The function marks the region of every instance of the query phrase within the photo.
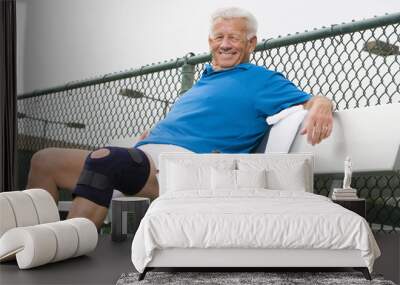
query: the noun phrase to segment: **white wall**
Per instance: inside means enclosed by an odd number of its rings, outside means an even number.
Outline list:
[[[400,11],[400,0],[338,0],[332,1],[310,0],[305,1],[291,0],[272,1],[250,0],[206,0],[200,1],[184,0],[48,0],[17,0],[18,43],[18,94],[66,83],[75,80],[80,80],[102,74],[140,67],[142,65],[184,56],[188,52],[202,53],[207,51],[208,20],[210,13],[219,7],[236,5],[245,8],[254,13],[259,22],[259,38],[269,38],[314,28],[371,17]]]

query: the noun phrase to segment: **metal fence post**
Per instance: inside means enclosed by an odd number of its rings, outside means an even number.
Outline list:
[[[194,82],[195,66],[196,65],[190,64],[187,61],[189,57],[194,56],[194,54],[193,53],[189,53],[189,54],[185,56],[185,62],[181,69],[181,88],[180,95],[184,93],[192,87]]]

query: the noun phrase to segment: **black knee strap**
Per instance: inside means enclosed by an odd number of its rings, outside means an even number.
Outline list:
[[[133,148],[128,149],[116,147],[104,147],[111,152],[104,157],[98,158],[92,158],[90,153],[85,162],[84,167],[73,195],[83,197],[103,206],[108,207],[112,197],[113,190],[117,189],[128,195],[133,195],[139,192],[144,186],[150,174],[150,164],[148,159],[144,152],[139,149]]]
[[[85,185],[93,187],[100,190],[106,190],[113,186],[108,177],[108,176],[85,169],[83,169],[77,183],[79,185]]]

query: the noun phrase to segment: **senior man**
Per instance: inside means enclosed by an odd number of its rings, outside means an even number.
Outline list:
[[[158,153],[165,151],[175,151],[205,153],[216,151],[224,153],[249,153],[259,144],[269,127],[265,122],[265,118],[291,106],[301,104],[309,111],[302,134],[307,135],[308,142],[314,145],[330,135],[332,128],[332,103],[323,96],[312,97],[297,88],[281,74],[249,63],[250,54],[254,51],[257,41],[257,22],[253,15],[241,8],[224,8],[216,11],[211,18],[211,26],[208,41],[212,56],[212,64],[206,66],[200,80],[177,101],[165,118],[161,121],[132,148],[105,147],[92,152],[81,150],[52,148],[43,150],[35,154],[32,160],[28,183],[28,187],[41,187],[50,192],[57,201],[58,187],[72,189],[74,198],[68,217],[88,217],[100,228],[104,220],[112,197],[113,189],[117,189],[128,195],[135,195],[153,198],[158,196],[158,184],[156,176]]]

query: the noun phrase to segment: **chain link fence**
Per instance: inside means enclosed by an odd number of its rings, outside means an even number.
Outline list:
[[[200,77],[205,65],[211,59],[209,54],[197,55],[190,54],[172,61],[144,66],[142,68],[71,83],[61,86],[18,96],[18,151],[34,152],[45,147],[72,147],[92,150],[104,146],[113,139],[138,135],[150,128],[165,116],[176,99],[192,85]],[[258,44],[256,50],[252,55],[251,62],[281,72],[303,90],[314,95],[324,95],[334,102],[337,110],[400,102],[400,57],[399,53],[400,33],[400,13],[396,13],[361,21],[327,27],[321,29],[265,40]],[[386,231],[400,231],[400,172],[384,175],[370,176],[357,176],[353,178],[353,184],[358,190],[358,195],[367,199],[367,219],[375,229]],[[328,176],[317,176],[315,181],[316,193],[328,195],[333,178]]]

